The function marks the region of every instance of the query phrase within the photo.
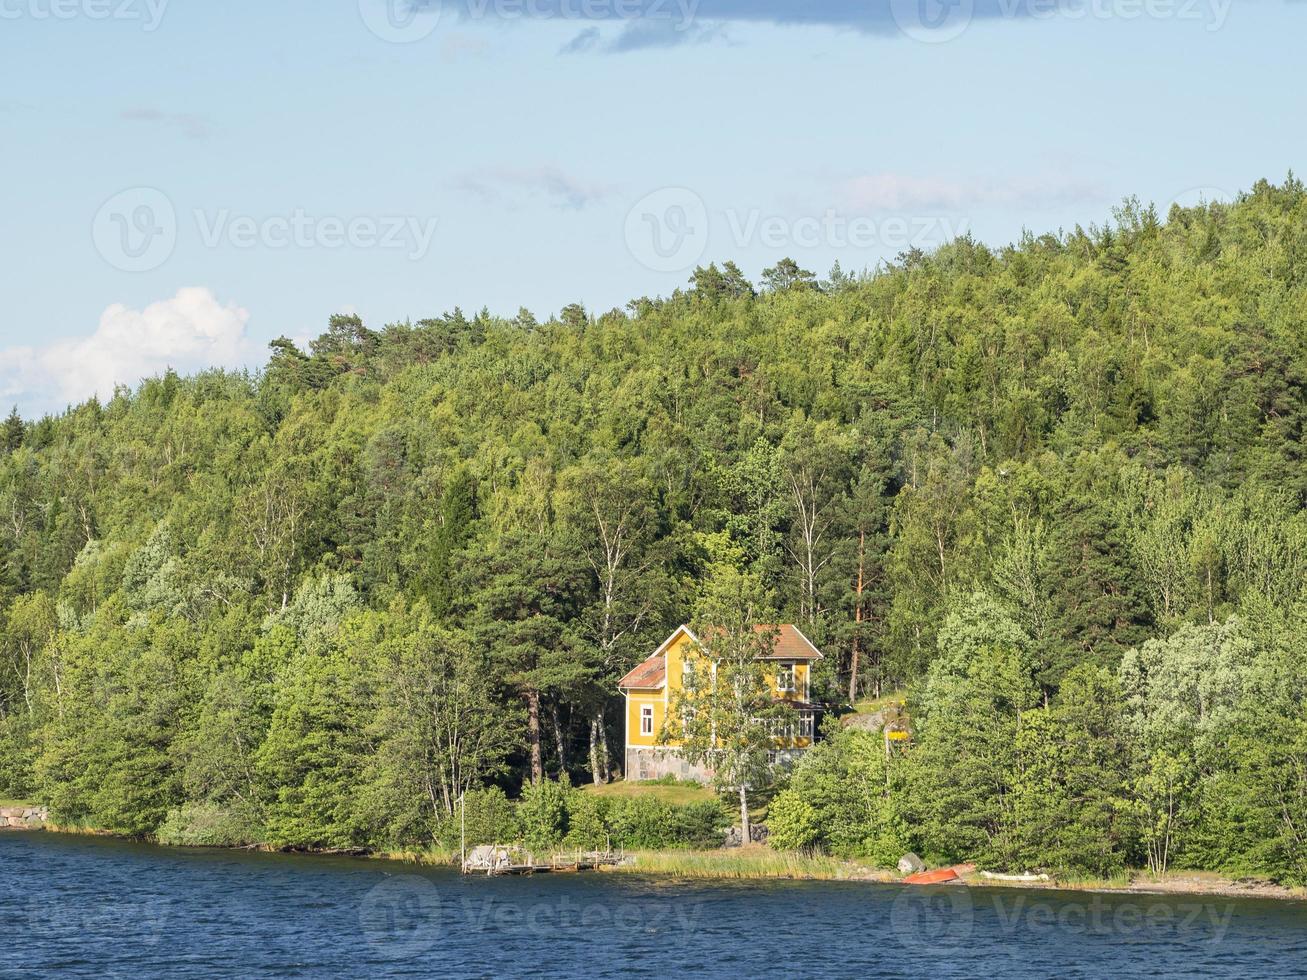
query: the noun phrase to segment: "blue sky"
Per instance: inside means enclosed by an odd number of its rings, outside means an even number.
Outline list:
[[[1128,193],[1159,203],[1225,195],[1305,165],[1307,102],[1300,57],[1307,5],[1289,0],[808,0],[448,0],[416,11],[377,0],[201,3],[197,0],[0,0],[0,174],[0,285],[8,307],[0,325],[0,398],[33,415],[171,366],[261,364],[268,339],[314,335],[333,311],[356,310],[372,326],[460,307],[511,314],[524,305],[542,318],[573,301],[599,312],[638,296],[670,293],[699,261],[735,259],[751,277],[786,254],[815,270],[867,268],[913,244],[929,246],[963,230],[1000,245],[1021,234],[1103,221]]]

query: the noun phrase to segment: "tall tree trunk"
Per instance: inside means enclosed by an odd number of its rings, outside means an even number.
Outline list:
[[[606,726],[602,710],[597,717],[599,737],[600,758],[602,773],[602,783],[608,784],[612,765]]]
[[[596,785],[603,785],[608,782],[609,764],[604,719],[602,709],[590,721],[590,764],[592,775],[592,782]]]
[[[539,785],[543,780],[543,764],[541,746],[540,706],[540,693],[535,690],[527,690],[526,695],[528,710],[528,737],[529,741],[532,782]]]
[[[567,772],[568,765],[565,734],[557,701],[551,701],[551,718],[555,736],[557,756],[558,757],[560,774]]]
[[[749,818],[746,787],[742,783],[739,787],[739,794],[741,825],[741,834],[742,846],[748,846],[751,842],[751,830]]]
[[[853,638],[851,656],[849,690],[849,698],[851,704],[857,700],[860,651],[860,625],[862,621],[862,599],[864,583],[865,530],[861,529],[859,539],[858,568],[855,597],[855,632]]]

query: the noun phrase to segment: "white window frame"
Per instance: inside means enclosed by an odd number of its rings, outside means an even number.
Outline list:
[[[653,724],[654,710],[651,705],[642,705],[640,709],[640,732],[642,736],[651,736],[653,733]]]
[[[815,724],[814,713],[807,711],[800,713],[798,731],[799,737],[811,740],[814,736]]]
[[[783,663],[778,666],[777,673],[777,691],[783,693],[795,693],[797,689],[797,672],[796,665],[792,663]]]

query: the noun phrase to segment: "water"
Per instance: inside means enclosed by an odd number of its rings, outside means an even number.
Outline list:
[[[1150,976],[1286,977],[1307,973],[1307,904],[1262,900],[953,888],[926,890],[861,883],[789,882],[683,882],[614,874],[548,875],[514,879],[468,878],[386,862],[209,850],[171,850],[104,839],[48,834],[0,833],[0,977],[291,976],[678,976],[689,973],[740,980],[753,976],[1101,977]]]

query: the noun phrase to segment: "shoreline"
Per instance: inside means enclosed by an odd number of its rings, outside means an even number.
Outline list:
[[[827,857],[812,857],[758,848],[747,852],[635,852],[636,863],[605,871],[618,874],[645,874],[699,880],[750,879],[807,880],[901,884],[903,876],[892,870],[871,867],[852,861]],[[905,886],[938,889],[957,885],[979,889],[1029,890],[1133,895],[1190,896],[1266,899],[1307,902],[1307,888],[1282,885],[1263,879],[1229,877],[1210,872],[1174,870],[1159,878],[1140,870],[1131,870],[1121,879],[1054,879],[1044,882],[1016,882],[982,878],[977,871],[965,874],[955,883],[930,886]]]
[[[899,873],[840,858],[777,851],[758,844],[747,849],[628,851],[626,864],[589,872],[597,874],[635,875],[686,881],[822,881],[894,885],[903,883]],[[926,887],[932,890],[960,886],[984,890],[995,889],[1108,894],[1259,899],[1307,902],[1307,887],[1294,887],[1256,878],[1232,878],[1211,872],[1176,870],[1158,878],[1134,869],[1121,879],[1068,879],[1028,882],[1015,882],[984,878],[975,872],[963,875],[957,882]],[[264,844],[192,847],[131,838],[95,828],[47,824],[39,828],[8,828],[15,833],[39,833],[108,838],[172,850],[225,850],[272,854],[346,858],[458,870],[458,854],[434,850],[334,849],[283,848]]]

